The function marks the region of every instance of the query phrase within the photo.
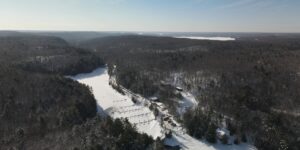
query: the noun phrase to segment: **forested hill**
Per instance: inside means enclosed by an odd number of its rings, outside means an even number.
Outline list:
[[[220,70],[234,70],[238,71],[242,69],[252,69],[258,62],[256,61],[264,59],[267,61],[273,61],[269,63],[277,63],[282,69],[289,68],[296,69],[298,60],[297,58],[300,48],[300,37],[290,41],[288,37],[275,37],[277,38],[266,37],[265,41],[241,40],[243,41],[218,41],[200,40],[180,39],[168,37],[136,36],[121,36],[117,37],[109,37],[99,38],[81,43],[81,47],[87,48],[96,53],[107,62],[115,63],[118,61],[122,62],[120,66],[131,65],[137,67],[142,67],[138,69],[156,69],[170,71],[183,69],[184,70],[201,70],[205,69]]]
[[[90,149],[114,149],[118,150],[127,149],[136,149],[143,150],[152,146],[162,147],[160,141],[153,145],[154,142],[152,138],[144,134],[139,134],[129,122],[117,119],[115,121],[110,118],[102,118],[96,114],[96,102],[89,88],[74,81],[61,76],[27,72],[2,66],[0,66],[0,118],[0,149],[22,149],[26,150],[37,149],[66,150],[65,149],[83,150]]]
[[[105,118],[97,115],[96,102],[90,88],[63,76],[93,71],[96,68],[104,65],[102,59],[87,50],[73,47],[60,38],[39,36],[5,36],[0,38],[0,149],[17,149],[24,150],[39,149],[64,150],[68,149],[72,150],[101,149],[138,149],[143,150],[154,146],[158,148],[162,146],[160,140],[156,142],[150,137],[144,134],[140,134],[125,120],[113,120],[108,117]]]
[[[68,43],[61,39],[56,37],[36,36],[11,36],[7,37],[0,37],[0,62],[3,64],[9,64],[29,71],[49,73],[56,73],[68,75],[73,75],[79,73],[85,72],[89,72],[99,66],[103,65],[104,63],[100,58],[94,55],[94,54],[83,49],[76,48],[68,45]]]
[[[118,83],[135,92],[149,97],[156,96],[171,109],[174,115],[179,115],[176,111],[180,104],[180,95],[174,93],[175,86],[179,86],[195,95],[199,103],[197,110],[188,112],[182,120],[191,135],[200,139],[204,138],[209,127],[220,126],[225,119],[231,133],[236,136],[236,143],[240,142],[247,137],[260,149],[278,149],[282,146],[295,150],[299,148],[300,124],[299,112],[300,106],[300,79],[299,75],[300,69],[300,36],[288,35],[274,36],[260,36],[255,40],[254,35],[248,39],[224,42],[218,41],[178,39],[167,37],[131,36],[112,37],[100,38],[84,42],[81,46],[87,48],[96,53],[107,62],[111,70],[116,66],[116,70],[109,72],[115,75]]]
[[[1,100],[0,105],[1,110],[0,117],[1,122],[0,127],[0,133],[1,144],[0,149],[15,147],[19,149],[39,149],[54,146],[62,148],[64,145],[58,138],[67,138],[63,141],[68,141],[69,138],[62,136],[75,125],[79,125],[83,123],[88,119],[96,116],[96,103],[88,88],[75,82],[60,76],[42,75],[41,74],[29,73],[23,71],[0,66],[1,71],[0,76],[1,80],[0,93]],[[45,140],[48,135],[49,141]]]

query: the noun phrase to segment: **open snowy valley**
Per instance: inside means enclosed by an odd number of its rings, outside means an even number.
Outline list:
[[[0,21],[0,150],[300,150],[300,0],[64,0],[0,0],[0,13],[2,17]]]
[[[187,134],[184,128],[180,123],[178,123],[163,104],[159,102],[152,101],[139,95],[135,94],[128,90],[122,87],[124,95],[115,90],[111,85],[115,84],[113,79],[109,77],[107,68],[99,68],[90,73],[80,74],[72,77],[72,79],[76,80],[81,83],[89,86],[93,92],[98,104],[98,112],[103,115],[109,115],[114,118],[127,118],[129,122],[136,126],[137,130],[142,133],[146,133],[154,138],[160,137],[161,139],[165,138],[164,142],[166,146],[174,147],[179,146],[183,149],[198,150],[218,150],[216,149],[225,150],[253,150],[257,148],[246,143],[244,143],[237,145],[232,144],[228,145],[224,145],[219,142],[216,144],[210,144],[205,141],[201,141],[194,138]],[[197,104],[194,97],[189,93],[182,92],[183,98],[182,105],[182,109],[186,109],[186,107],[192,107]],[[153,111],[149,107],[154,104],[158,109],[159,113],[156,117]],[[172,133],[172,138],[165,137],[166,132],[167,133],[171,131]],[[163,117],[168,117],[168,121],[164,120]]]

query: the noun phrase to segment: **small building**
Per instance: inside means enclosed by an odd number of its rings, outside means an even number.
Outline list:
[[[164,107],[163,103],[159,102],[154,102],[159,106],[157,107],[163,108]]]
[[[171,84],[165,81],[160,81],[160,84],[163,86],[170,86]]]
[[[225,132],[221,131],[217,131],[217,135],[218,139],[221,139],[226,135]]]
[[[149,98],[150,101],[155,102],[159,100],[159,98],[154,96]]]
[[[222,128],[218,128],[216,131],[216,132],[218,139],[223,139],[225,136],[229,136],[229,131],[226,129]]]
[[[182,92],[183,90],[184,89],[180,87],[176,87],[176,90]]]

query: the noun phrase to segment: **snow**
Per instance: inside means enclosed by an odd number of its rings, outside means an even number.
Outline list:
[[[223,128],[219,128],[216,130],[217,134],[217,135],[222,136],[226,135],[229,136],[229,131],[227,129]]]
[[[192,36],[180,36],[175,38],[184,38],[189,39],[204,40],[208,40],[223,41],[234,41],[235,39],[236,38],[228,37],[206,37]]]
[[[225,145],[220,143],[214,144],[213,145],[208,143],[207,142],[198,140],[186,134],[178,133],[180,134],[173,134],[173,139],[175,142],[178,141],[183,149],[190,150],[256,150],[256,148],[248,144],[244,143],[242,143],[238,145]]]
[[[161,137],[163,136],[163,131],[161,127],[159,122],[156,120],[154,115],[152,111],[142,103],[140,104],[134,104],[131,99],[132,98],[128,94],[124,95],[120,94],[109,85],[110,79],[106,68],[99,68],[94,71],[90,73],[77,75],[71,78],[79,82],[87,85],[91,87],[96,100],[98,105],[99,105],[98,110],[100,113],[103,109],[104,112],[114,118],[127,118],[131,124],[136,125],[138,131],[144,133],[148,134],[154,138]]]
[[[256,150],[256,148],[246,143],[243,143],[239,145],[224,145],[219,142],[216,144],[210,144],[205,141],[196,139],[188,135],[185,130],[178,122],[176,122],[172,115],[170,115],[166,109],[164,112],[163,108],[166,108],[163,103],[153,102],[160,106],[159,111],[165,115],[163,116],[170,116],[170,120],[177,125],[176,127],[172,126],[168,121],[162,121],[162,127],[159,119],[156,119],[153,113],[149,108],[150,102],[145,98],[139,95],[135,94],[128,90],[121,87],[124,91],[125,95],[120,94],[109,85],[109,82],[114,82],[110,78],[107,72],[107,68],[99,68],[94,71],[90,73],[77,75],[71,78],[79,82],[87,85],[91,87],[96,100],[97,100],[99,114],[102,112],[109,115],[114,118],[127,118],[131,124],[136,125],[138,132],[145,133],[155,138],[159,137],[163,138],[166,131],[172,131],[173,135],[171,139],[165,139],[164,143],[173,146],[179,145],[183,148],[181,149],[192,150]],[[187,107],[192,107],[198,104],[192,94],[184,92],[181,92],[183,97],[183,105]],[[138,102],[133,104],[131,97],[134,97]]]
[[[158,101],[158,97],[152,96],[154,97],[150,97],[149,100],[154,101]]]
[[[189,107],[195,107],[199,104],[198,103],[195,97],[191,93],[187,92],[181,92],[181,94],[183,97],[183,101],[184,101],[186,106]]]
[[[180,92],[183,98],[180,102],[179,100],[179,107],[177,108],[177,112],[179,113],[182,118],[183,116],[183,115],[187,110],[196,108],[196,107],[198,104],[197,100],[195,98],[192,94],[188,92],[182,92],[184,91]]]

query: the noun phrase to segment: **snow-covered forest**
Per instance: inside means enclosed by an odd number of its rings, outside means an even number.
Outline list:
[[[231,36],[230,40],[211,38],[207,39],[173,38],[174,37],[130,35],[78,33],[42,33],[0,32],[0,86],[0,149],[109,149],[122,150],[135,149],[139,150],[150,149],[156,150],[169,149],[235,149],[239,150],[248,149],[286,149],[297,150],[299,146],[299,99],[299,63],[300,36],[296,34],[263,34],[255,35],[239,34]]]

